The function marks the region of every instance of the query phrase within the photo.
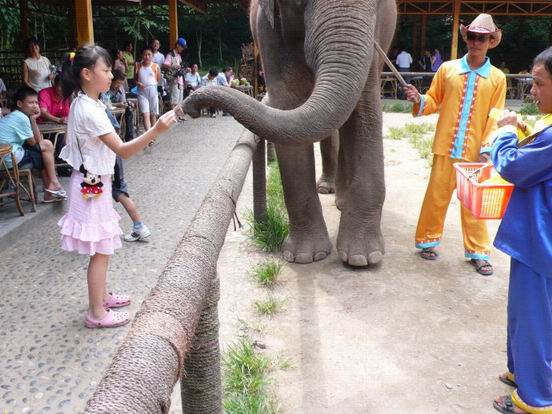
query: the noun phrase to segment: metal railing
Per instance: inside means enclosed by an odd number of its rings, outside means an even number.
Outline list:
[[[149,296],[145,299],[135,317],[132,327],[83,412],[90,414],[105,413],[131,413],[148,414],[169,412],[171,393],[177,381],[181,378],[182,408],[184,413],[203,414],[218,414],[222,412],[222,396],[217,305],[219,297],[219,282],[216,272],[217,261],[252,159],[255,158],[253,169],[257,172],[256,186],[260,186],[265,181],[265,146],[250,132],[244,131],[200,207],[173,255],[166,266]],[[265,208],[258,198],[254,201],[256,213],[263,214]]]

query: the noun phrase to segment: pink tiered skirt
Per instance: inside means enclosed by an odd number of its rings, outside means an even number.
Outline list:
[[[122,246],[121,240],[122,230],[119,225],[120,215],[113,209],[111,175],[102,176],[103,192],[99,197],[86,201],[80,192],[83,175],[79,172],[73,171],[68,192],[69,200],[68,212],[57,222],[61,229],[61,246],[63,250],[76,252],[92,256],[98,253],[106,255],[112,255],[114,251]]]

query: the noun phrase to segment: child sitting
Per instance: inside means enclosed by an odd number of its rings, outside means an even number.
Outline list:
[[[552,413],[552,311],[552,177],[552,128],[541,129],[533,139],[518,142],[517,130],[520,125],[514,112],[507,112],[498,122],[500,129],[492,149],[491,158],[498,173],[515,187],[494,242],[495,247],[511,256],[510,276],[507,313],[507,372],[498,377],[501,381],[516,388],[511,395],[497,398],[494,402],[494,408],[503,413],[523,414],[528,413]],[[549,120],[552,113],[552,47],[535,57],[532,71],[533,81],[531,91],[540,112]]]
[[[37,124],[37,119],[40,115],[37,92],[33,89],[28,87],[21,87],[14,95],[15,106],[10,114],[0,119],[0,144],[10,144],[14,153],[18,166],[25,166],[30,164],[33,169],[41,170],[44,190],[44,203],[66,200],[66,193],[59,181],[55,172],[54,149],[51,141],[43,139]],[[3,160],[8,168],[12,168],[12,160],[11,155],[6,155]]]
[[[131,140],[135,137],[134,128],[134,115],[130,103],[126,100],[126,96],[124,88],[124,83],[126,80],[126,75],[118,69],[112,69],[113,78],[109,90],[103,94],[102,99],[104,102],[109,101],[115,108],[125,108],[125,112],[124,116],[126,128],[125,131],[125,140],[127,141]]]

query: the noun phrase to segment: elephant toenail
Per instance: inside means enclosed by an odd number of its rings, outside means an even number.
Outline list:
[[[346,252],[344,251],[339,251],[338,253],[340,258],[342,262],[346,263],[348,260],[348,256]]]
[[[348,261],[349,265],[354,266],[367,266],[368,264],[368,262],[365,256],[363,255],[354,255],[350,256]]]
[[[295,257],[295,263],[302,264],[310,263],[313,261],[313,257],[312,254],[308,253],[297,253]]]
[[[372,265],[374,265],[378,263],[383,259],[383,255],[382,252],[378,251],[373,251],[375,252],[370,253],[368,257],[368,263]]]
[[[314,257],[314,261],[319,261],[324,259],[329,255],[325,252],[317,252]]]
[[[289,251],[283,251],[283,258],[288,262],[294,262],[294,258],[293,254]]]

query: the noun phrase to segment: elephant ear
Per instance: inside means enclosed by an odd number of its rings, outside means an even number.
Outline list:
[[[260,5],[264,12],[265,16],[269,22],[273,30],[274,28],[274,22],[275,4],[275,0],[259,0]]]

